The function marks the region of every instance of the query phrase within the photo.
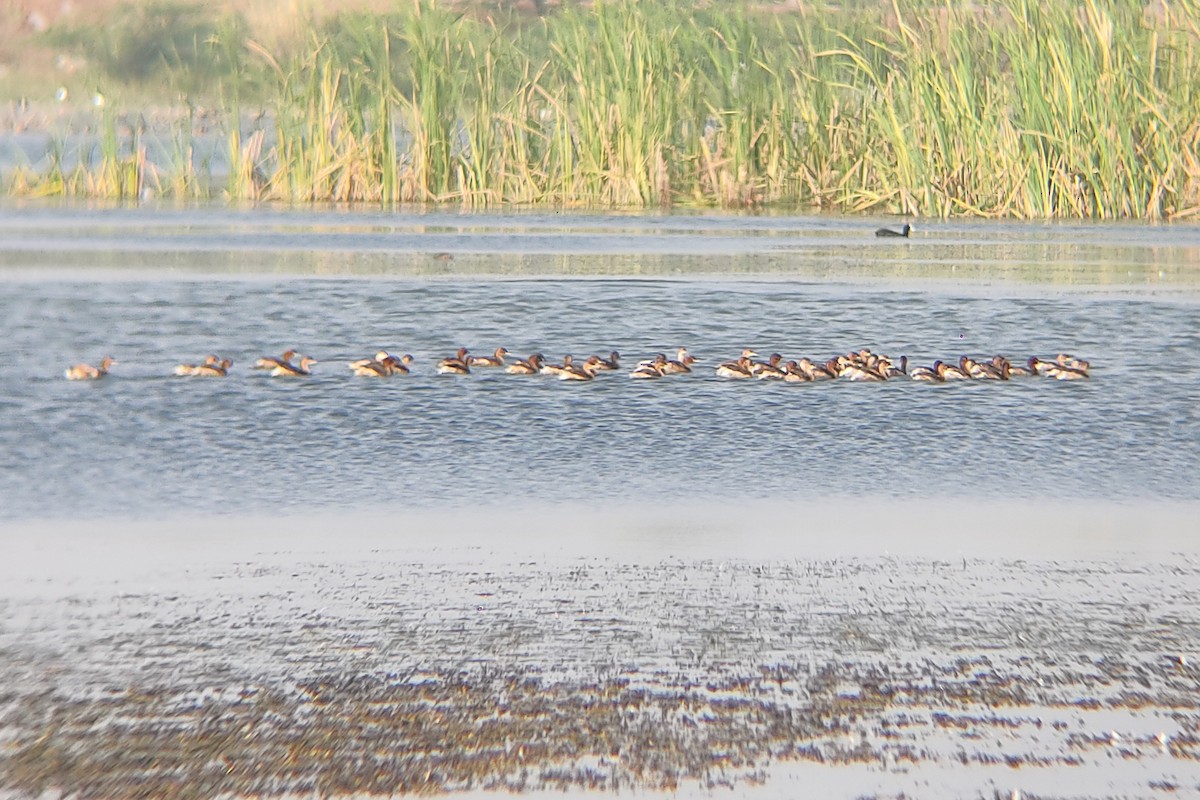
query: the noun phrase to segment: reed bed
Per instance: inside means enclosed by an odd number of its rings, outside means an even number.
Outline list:
[[[474,209],[505,204],[624,208],[691,206],[734,208],[772,206],[948,217],[958,215],[1028,218],[1185,218],[1200,211],[1200,7],[1193,3],[1145,6],[1140,0],[1090,0],[1069,4],[1006,0],[990,4],[896,0],[887,6],[716,7],[624,0],[565,6],[544,17],[507,16],[419,1],[394,13],[345,15],[310,27],[303,44],[270,49],[254,41],[212,40],[222,62],[239,65],[212,88],[225,102],[228,174],[223,194],[230,200],[455,204]],[[5,176],[8,192],[127,198],[157,193],[204,198],[221,182],[200,180],[189,157],[160,165],[147,160],[135,138],[110,143],[106,132],[104,150],[125,156],[83,162],[72,172],[58,164]],[[249,130],[241,122],[241,85],[253,86],[263,110]],[[172,152],[187,153],[182,132]]]

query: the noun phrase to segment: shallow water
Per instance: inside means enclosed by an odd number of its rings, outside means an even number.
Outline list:
[[[665,276],[679,278],[747,276],[851,281],[885,278],[1001,281],[1034,284],[1169,287],[1200,285],[1200,224],[1038,224],[1003,222],[919,222],[911,239],[874,238],[873,229],[892,220],[774,215],[686,214],[669,215],[538,212],[470,214],[214,207],[185,209],[11,205],[0,210],[0,253],[4,277],[23,277],[81,271],[108,277],[115,271],[162,279],[178,274],[458,277],[462,276]]]
[[[1200,300],[1196,280],[1200,233],[1196,227],[931,225],[910,241],[875,240],[872,221],[815,218],[384,215],[380,214],[33,208],[8,208],[0,220],[0,331],[6,356],[0,367],[0,493],[5,517],[69,515],[84,507],[124,515],[484,502],[712,498],[927,497],[1200,499]],[[1019,381],[931,386],[912,383],[786,385],[718,380],[711,368],[744,348],[823,359],[861,346],[920,362],[1004,353],[1015,360],[1067,351],[1092,361],[1090,382]],[[482,370],[465,377],[437,376],[432,365],[461,345],[483,354],[501,345],[518,354],[581,355],[619,350],[628,363],[683,345],[702,360],[695,374],[653,382],[630,381],[623,370],[582,385]],[[415,356],[414,375],[386,380],[354,379],[345,364],[380,348]],[[256,358],[290,346],[321,360],[311,378],[279,381],[248,368]],[[211,352],[234,359],[232,376],[221,380],[179,379],[171,368]],[[65,366],[111,353],[121,363],[96,384],[64,381]],[[1026,281],[1035,253],[1047,269]]]
[[[1198,601],[1200,227],[923,223],[910,241],[875,239],[877,220],[735,216],[482,215],[25,207],[0,208],[0,665],[0,797],[273,796],[519,791],[661,797],[759,796],[1142,797],[1200,791],[1200,612]],[[782,385],[718,380],[711,367],[745,348],[820,358],[862,347],[912,358],[1073,353],[1093,363],[1090,381]],[[459,346],[563,355],[619,350],[628,363],[684,344],[704,360],[695,374],[645,383],[606,373],[587,385],[505,375],[435,376],[432,364]],[[344,363],[382,348],[416,356],[414,375],[386,380],[353,378]],[[256,358],[291,346],[320,358],[313,377],[281,381],[248,369]],[[171,367],[215,351],[236,360],[228,379],[176,379]],[[66,382],[64,367],[111,353],[121,362],[99,383]]]
[[[1005,503],[941,503],[934,517],[923,500],[882,505],[866,500],[857,507],[871,522],[853,525],[839,508],[763,502],[755,518],[715,505],[463,511],[121,521],[43,521],[0,524],[0,652],[6,671],[0,706],[0,797],[44,797],[58,787],[81,797],[360,796],[504,789],[578,797],[588,788],[632,797],[799,797],[1159,797],[1200,792],[1199,544],[1189,529],[1197,504],[1081,508],[1045,503],[1028,525]]]

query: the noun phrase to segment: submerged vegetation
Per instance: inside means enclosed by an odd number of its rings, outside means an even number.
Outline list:
[[[474,208],[510,204],[638,208],[689,205],[739,208],[765,205],[938,216],[969,215],[1033,218],[1179,218],[1200,214],[1200,6],[1119,0],[1060,3],[1006,0],[986,4],[897,0],[890,5],[706,6],[627,0],[565,5],[538,16],[420,2],[388,13],[347,13],[316,21],[295,40],[265,43],[238,18],[204,18],[199,6],[154,5],[130,26],[87,41],[89,59],[104,86],[169,89],[186,109],[148,146],[144,120],[109,105],[97,112],[98,152],[69,153],[57,143],[47,160],[0,174],[8,193],[136,198],[148,195],[297,202],[444,203]],[[219,143],[198,156],[195,108],[215,105]],[[174,25],[158,24],[145,15],[173,14]],[[57,32],[60,42],[83,41],[79,33]]]

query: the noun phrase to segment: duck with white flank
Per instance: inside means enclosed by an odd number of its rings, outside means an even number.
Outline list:
[[[573,356],[570,354],[564,355],[562,364],[557,364],[543,363],[540,368],[540,373],[554,376],[558,376],[565,370],[570,370],[574,365]]]
[[[745,358],[738,358],[738,359],[720,364],[715,369],[715,373],[718,377],[741,380],[753,378],[750,360]]]
[[[559,380],[582,381],[589,381],[594,379],[596,374],[595,367],[599,360],[599,357],[593,355],[583,362],[583,364],[569,363],[565,363],[557,374]]]
[[[607,359],[597,356],[597,361],[595,369],[599,371],[613,371],[619,369],[620,353],[614,350]]]
[[[908,359],[907,355],[902,355],[899,362],[899,366],[892,366],[889,359],[885,372],[888,378],[908,377]]]
[[[183,364],[177,365],[174,370],[174,374],[180,376],[209,377],[226,377],[233,362],[227,358],[222,359],[215,355],[209,355],[201,365]]]
[[[387,351],[381,349],[371,358],[360,359],[349,363],[349,367],[356,376],[362,376],[366,377],[387,375],[387,369],[384,362],[391,356]]]
[[[1090,378],[1090,366],[1088,362],[1059,355],[1059,359],[1054,365],[1050,366],[1042,373],[1047,377],[1057,380],[1081,380]]]
[[[467,365],[473,367],[502,367],[506,366],[505,356],[509,353],[505,347],[500,347],[495,350],[493,355],[487,356],[471,356],[467,358]]]
[[[458,375],[470,373],[470,369],[467,359],[469,350],[465,347],[460,347],[457,351],[455,356],[444,358],[437,363],[437,372],[440,374],[451,374]]]
[[[959,366],[950,365],[940,360],[934,363],[938,370],[940,376],[943,381],[956,380],[971,380],[970,374]]]
[[[782,380],[785,374],[783,368],[779,366],[783,358],[781,354],[777,353],[773,353],[766,362],[752,362],[750,368],[753,376],[759,379],[774,380]]]
[[[656,379],[664,376],[667,362],[665,354],[659,353],[652,359],[639,362],[635,368],[630,374],[630,378],[635,379]]]
[[[272,370],[284,364],[290,364],[291,360],[299,353],[293,349],[288,349],[279,358],[267,356],[260,357],[254,365],[254,369],[259,369]]]
[[[1008,378],[1019,377],[1030,377],[1036,374],[1030,365],[1013,365],[1005,356],[997,355],[992,358],[992,364],[1003,371]]]
[[[202,377],[227,377],[228,371],[233,365],[233,360],[224,357],[218,364],[208,365],[202,365],[197,368],[195,375]]]
[[[545,357],[540,353],[535,353],[530,355],[527,359],[517,359],[505,368],[506,373],[521,375],[531,375],[538,374],[541,370]]]
[[[1046,366],[1042,374],[1057,380],[1077,380],[1090,378],[1090,362],[1063,353],[1059,353],[1052,364]],[[1039,362],[1045,366],[1047,362]]]
[[[799,359],[797,365],[800,372],[807,376],[810,381],[822,381],[832,379],[836,377],[836,372],[826,364],[815,365],[809,358],[806,357]]]
[[[691,355],[685,347],[678,347],[675,359],[664,360],[661,370],[664,375],[675,374],[688,374],[692,372],[691,365],[697,362],[697,359]]]
[[[935,361],[932,366],[921,366],[913,367],[909,372],[909,377],[915,381],[940,383],[944,381],[939,373],[940,361]]]
[[[1007,374],[1005,369],[990,362],[980,362],[964,355],[960,359],[960,369],[965,369],[972,379],[979,380],[1007,380]]]
[[[715,369],[716,374],[721,377],[737,379],[747,379],[753,377],[751,358],[758,354],[747,347],[738,359],[720,364]]]
[[[410,366],[414,357],[410,354],[405,354],[397,358],[395,355],[389,355],[384,361],[389,370],[391,375],[402,374],[410,374]]]
[[[307,376],[312,374],[311,367],[319,363],[316,359],[309,356],[303,356],[298,364],[294,364],[290,362],[284,362],[279,364],[270,371],[269,375],[273,377],[292,377]]]
[[[350,363],[349,366],[354,375],[364,377],[387,377],[400,374],[408,374],[413,357],[409,354],[398,357],[390,354],[385,350],[380,350],[371,358],[358,360]]]
[[[1090,362],[1064,354],[1059,354],[1056,360],[1061,366],[1088,374],[1090,369]]]
[[[78,363],[66,369],[64,373],[67,380],[99,380],[108,374],[110,367],[119,362],[110,356],[106,356],[101,362],[98,367],[85,363]]]
[[[784,373],[783,380],[787,382],[812,382],[813,379],[801,369],[799,363],[795,360],[789,360],[784,367]]]
[[[849,364],[843,369],[842,376],[851,381],[862,382],[880,382],[888,380],[891,376],[891,364],[889,358],[881,357],[861,364]]]
[[[178,364],[173,371],[173,375],[183,376],[224,377],[227,373],[228,367],[232,365],[232,361],[225,359],[229,364],[224,363],[220,357],[214,354],[209,354],[201,364]]]

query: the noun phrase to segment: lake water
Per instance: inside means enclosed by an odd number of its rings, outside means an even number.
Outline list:
[[[489,214],[0,206],[0,742],[0,797],[357,796],[407,790],[469,798],[510,790],[542,796],[749,797],[1141,797],[1200,792],[1200,536],[1200,226],[921,223],[910,240],[876,239],[879,220],[782,216]],[[865,347],[920,363],[971,356],[1073,353],[1093,364],[1089,381],[786,384],[718,379],[712,368],[746,348],[821,359]],[[613,372],[581,384],[481,370],[467,376],[436,376],[433,364],[459,347],[580,356],[619,350],[627,364],[684,345],[702,360],[694,374],[644,382]],[[412,376],[355,379],[345,364],[382,348],[415,356]],[[290,347],[319,358],[312,377],[280,380],[249,368],[255,359]],[[178,379],[171,369],[215,351],[236,361],[227,379]],[[111,354],[121,362],[100,382],[65,381],[64,368]]]
[[[911,240],[876,239],[876,220],[766,216],[483,215],[86,208],[9,206],[0,215],[0,444],[3,517],[287,511],[574,502],[635,504],[720,498],[734,505],[765,497],[807,503],[875,498],[1017,499],[1024,503],[1200,497],[1200,226],[920,223]],[[920,363],[1002,353],[1015,361],[1067,351],[1093,364],[1090,381],[1023,380],[927,385],[912,382],[792,384],[719,380],[712,368],[745,348],[816,360],[864,347]],[[517,354],[620,353],[627,364],[683,345],[701,359],[694,375],[632,382],[624,369],[582,384],[482,370],[466,377],[437,376],[433,364],[462,345],[481,355],[502,345]],[[382,348],[415,356],[414,375],[386,380],[353,378],[345,363]],[[311,378],[283,381],[249,369],[255,358],[291,347],[320,359]],[[230,377],[217,380],[177,379],[171,368],[213,352],[235,360]],[[94,383],[64,381],[64,367],[107,354],[119,359],[108,379]]]

